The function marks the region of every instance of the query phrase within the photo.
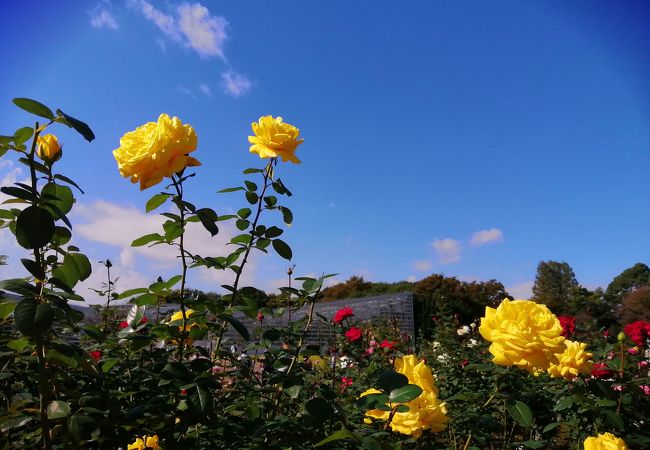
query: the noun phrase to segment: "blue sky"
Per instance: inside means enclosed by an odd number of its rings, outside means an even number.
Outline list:
[[[73,218],[78,245],[95,261],[111,258],[123,290],[178,271],[165,251],[130,250],[127,243],[158,226],[156,215],[144,216],[144,203],[159,187],[143,191],[120,177],[111,152],[118,147],[121,135],[165,112],[193,125],[200,139],[196,157],[204,163],[188,189],[192,201],[223,214],[243,206],[240,196],[215,194],[218,189],[240,184],[242,168],[263,165],[247,148],[251,122],[266,114],[279,115],[300,128],[306,142],[298,149],[302,165],[282,165],[279,174],[295,194],[287,203],[297,219],[284,237],[293,247],[297,274],[339,273],[338,281],[357,274],[374,281],[416,280],[435,272],[470,280],[498,279],[517,296],[528,296],[539,260],[566,260],[587,287],[605,286],[618,272],[639,261],[650,263],[650,31],[648,2],[409,2],[368,1],[322,4],[294,1],[273,2],[114,0],[110,1],[18,2],[2,5],[0,109],[5,135],[33,120],[10,103],[13,97],[31,97],[87,121],[98,137],[90,145],[66,129],[54,130],[64,144],[65,156],[57,165],[85,189]],[[254,260],[247,281],[269,290],[283,283],[286,261],[263,254]],[[191,239],[196,248],[219,255],[231,230],[212,240],[195,229]],[[229,278],[228,274],[191,273],[190,285],[212,291]],[[6,184],[27,176],[6,156],[0,163],[0,180]],[[0,233],[1,251],[15,258],[20,252]],[[19,267],[0,267],[0,277],[18,275]],[[98,272],[87,285],[102,279]]]

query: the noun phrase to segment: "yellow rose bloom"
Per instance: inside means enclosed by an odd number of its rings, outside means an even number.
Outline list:
[[[534,373],[546,370],[553,363],[557,362],[556,354],[564,353],[565,347],[562,326],[556,316],[544,305],[526,300],[517,300],[511,301],[505,298],[496,309],[487,306],[485,316],[481,320],[479,331],[484,338],[492,343],[489,349],[495,364],[506,366],[514,365]]]
[[[157,435],[152,435],[154,436],[145,436],[145,443],[147,448],[157,449],[161,449],[160,448],[158,444],[159,439]]]
[[[129,177],[133,183],[140,182],[140,189],[142,190],[161,182],[164,177],[169,177],[189,166],[199,166],[201,162],[187,155],[197,149],[197,137],[193,128],[187,124],[183,125],[178,117],[171,118],[166,114],[161,114],[157,122],[149,122],[139,127],[135,131],[127,132],[120,140],[120,147],[113,151],[120,173],[124,177]]]
[[[177,321],[182,321],[183,317],[183,314],[181,310],[179,310],[172,315],[168,323],[171,323]],[[196,312],[191,309],[186,309],[185,314],[185,319],[189,318],[194,312]],[[188,329],[192,327],[197,325],[193,323],[190,327],[186,325],[185,331],[190,330]],[[183,331],[182,328],[183,330],[182,324],[180,327],[179,325],[179,330]]]
[[[46,134],[38,137],[37,142],[37,146],[36,153],[39,158],[45,162],[50,164],[60,159],[62,155],[61,147],[56,136],[51,134]]]
[[[298,139],[299,133],[299,129],[294,126],[284,122],[281,117],[273,118],[271,115],[260,117],[258,122],[252,124],[252,129],[255,136],[249,136],[248,139],[251,144],[250,152],[259,154],[260,158],[272,158],[281,157],[283,162],[290,161],[294,163],[298,163],[302,162],[295,156],[296,147],[303,143],[305,139]]]
[[[551,377],[556,378],[562,377],[568,380],[572,380],[580,374],[590,374],[592,369],[593,363],[589,360],[593,357],[592,353],[586,351],[587,344],[568,340],[565,340],[566,347],[565,351],[561,354],[556,355],[558,362],[557,364],[551,364],[547,371]]]
[[[423,361],[418,361],[415,355],[409,355],[397,359],[395,363],[395,370],[407,376],[410,384],[416,384],[423,389],[422,395],[404,404],[409,407],[409,412],[395,413],[389,426],[393,431],[419,438],[424,430],[429,430],[433,432],[439,432],[444,430],[449,419],[446,415],[446,406],[438,398],[438,390],[435,385],[432,373]],[[388,420],[391,412],[379,410],[368,410],[365,416],[378,420]],[[366,395],[380,393],[378,389],[370,389],[361,394],[362,397]],[[365,419],[366,423],[372,422],[370,419]]]
[[[136,438],[136,439],[132,444],[128,444],[127,449],[128,450],[145,450],[146,448],[144,441],[140,438]]]
[[[602,433],[595,437],[589,437],[585,439],[584,444],[584,450],[627,450],[628,448],[624,441],[610,433]]]

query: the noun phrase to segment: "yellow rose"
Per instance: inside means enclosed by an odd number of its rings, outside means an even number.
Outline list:
[[[432,373],[423,361],[418,361],[415,355],[409,355],[396,359],[395,364],[395,370],[407,376],[410,384],[416,384],[423,389],[422,395],[411,401],[404,404],[410,408],[408,412],[394,414],[390,426],[393,431],[419,438],[424,430],[439,432],[444,430],[449,419],[446,415],[446,406],[438,398],[438,390],[435,385]],[[368,410],[365,415],[376,420],[388,420],[391,412],[379,410]],[[361,396],[380,393],[378,389],[370,389],[361,394]],[[370,423],[370,419],[365,419],[366,423]]]
[[[179,310],[172,315],[168,323],[171,323],[177,321],[182,321],[183,317],[183,313]],[[185,317],[186,319],[196,312],[191,309],[186,309],[185,313]],[[187,331],[192,327],[197,325],[193,323],[190,327],[186,325],[185,331]],[[178,327],[180,331],[184,331],[182,325]]]
[[[157,123],[149,122],[139,127],[134,131],[126,133],[120,140],[120,147],[113,151],[120,173],[124,177],[129,177],[133,183],[140,182],[140,190],[145,189],[159,183],[165,177],[169,177],[189,166],[199,166],[201,162],[187,155],[197,149],[197,137],[193,128],[187,124],[183,125],[177,117],[170,118],[167,114],[161,114]]]
[[[127,449],[128,450],[145,450],[146,448],[144,441],[140,438],[136,438],[136,439],[132,444],[128,444]]]
[[[486,314],[481,320],[479,331],[484,338],[492,343],[488,351],[494,356],[493,363],[506,366],[514,365],[534,373],[546,370],[553,363],[557,362],[556,354],[563,354],[565,347],[562,326],[557,318],[546,306],[527,300],[517,300],[511,301],[506,299],[495,309],[486,306]]]
[[[154,436],[145,436],[145,443],[147,448],[157,449],[161,449],[160,448],[158,444],[159,439],[157,435],[152,435]]]
[[[585,439],[584,444],[584,450],[627,450],[628,448],[623,440],[617,437],[610,433],[602,433],[595,437],[589,437]]]
[[[558,362],[557,364],[551,364],[547,371],[551,377],[556,378],[562,377],[568,380],[572,380],[580,374],[590,374],[592,369],[592,363],[590,360],[593,355],[586,351],[587,344],[568,340],[565,340],[566,347],[565,351],[561,354],[556,355]]]
[[[37,142],[38,145],[36,151],[37,156],[46,163],[51,164],[56,161],[60,159],[62,155],[61,147],[56,136],[51,134],[46,134],[38,137]]]
[[[254,144],[250,148],[250,152],[259,154],[260,158],[272,158],[281,157],[283,161],[290,161],[294,163],[298,163],[302,162],[295,156],[296,147],[303,143],[305,139],[298,139],[299,133],[299,129],[290,124],[284,123],[281,117],[274,118],[270,115],[259,118],[258,123],[252,123],[252,129],[255,135],[248,137],[249,143]]]

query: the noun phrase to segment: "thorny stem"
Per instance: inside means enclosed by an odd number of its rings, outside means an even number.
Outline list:
[[[247,262],[255,240],[255,232],[261,213],[264,209],[263,204],[264,195],[270,185],[269,180],[272,179],[273,167],[276,158],[272,158],[263,171],[263,179],[264,183],[262,191],[258,199],[256,214],[250,228],[250,233],[251,237],[250,241],[247,245],[242,262],[237,271],[234,283],[232,287],[233,288],[228,307],[232,307],[235,303],[236,298],[241,275]],[[223,320],[216,342],[215,349],[219,351],[225,330],[227,326],[227,321]]]
[[[47,410],[50,394],[50,378],[45,359],[45,347],[40,337],[38,337],[36,344],[37,359],[39,368],[39,376],[38,380],[39,394],[39,400],[41,424],[41,431],[44,449],[49,450],[52,446]],[[37,143],[40,132],[38,122],[36,122],[34,128],[34,134],[30,151],[28,156],[30,169],[31,186],[34,193],[37,192],[37,179],[34,161]],[[35,261],[45,272],[45,266],[40,248],[35,247],[33,250]],[[45,280],[36,280],[36,285],[39,290],[38,300],[43,301],[42,295],[45,283]],[[37,200],[32,200],[32,205],[37,206]]]
[[[178,351],[178,360],[182,361],[183,357],[185,342],[187,338],[187,323],[186,310],[184,300],[187,269],[186,253],[184,249],[185,221],[185,207],[183,204],[183,192],[182,179],[176,179],[173,174],[171,178],[177,194],[177,201],[176,203],[179,210],[180,222],[182,229],[179,240],[179,245],[181,257],[182,265],[181,284],[180,288],[179,299],[182,315],[182,323],[181,336]]]
[[[110,268],[111,266],[108,260],[104,263],[107,269],[107,299],[105,307],[104,316],[104,331],[106,334],[108,327],[108,319],[111,296],[112,286],[110,275]]]

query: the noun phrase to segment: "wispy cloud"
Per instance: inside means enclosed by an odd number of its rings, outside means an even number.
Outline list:
[[[203,94],[207,96],[211,96],[212,94],[211,87],[206,84],[199,84],[199,89]]]
[[[119,25],[116,19],[113,15],[109,10],[111,6],[110,1],[105,0],[99,2],[95,7],[88,12],[90,19],[90,23],[92,27],[97,28],[106,28],[110,29],[115,30],[119,29]]]
[[[439,263],[444,265],[459,262],[461,258],[460,254],[461,250],[461,246],[459,241],[449,238],[444,239],[437,239],[432,242],[432,246],[438,255]]]
[[[225,60],[224,48],[225,42],[228,38],[226,30],[228,23],[224,17],[211,15],[208,9],[199,3],[182,3],[175,10],[168,14],[158,9],[145,0],[130,0],[129,5],[138,11],[148,20],[155,24],[163,33],[170,40],[193,50],[202,57],[218,57]]]
[[[178,91],[186,95],[190,96],[195,99],[197,98],[191,89],[181,85],[177,85],[176,88]]]
[[[432,267],[432,263],[430,261],[426,260],[418,260],[413,262],[412,267],[416,270],[421,272],[425,272],[429,271]]]
[[[234,97],[239,97],[249,93],[252,87],[252,82],[248,79],[246,75],[235,72],[231,70],[221,74],[222,80],[222,87],[225,93]]]
[[[479,246],[491,243],[503,242],[503,235],[502,231],[497,228],[493,228],[486,230],[481,230],[474,233],[471,238],[470,244],[473,246]]]

